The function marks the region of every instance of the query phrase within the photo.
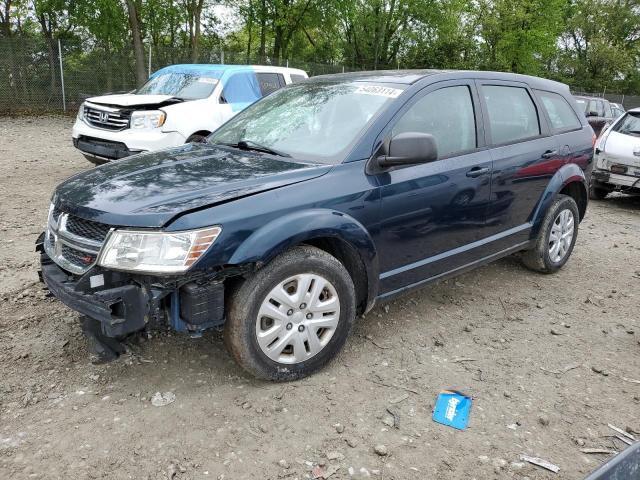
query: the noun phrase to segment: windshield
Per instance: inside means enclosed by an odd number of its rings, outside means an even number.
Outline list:
[[[170,73],[158,74],[149,79],[141,88],[136,91],[136,94],[167,95],[186,100],[204,99],[210,96],[218,82],[217,78],[200,74],[174,72]]]
[[[622,118],[613,126],[612,131],[627,135],[640,136],[640,112],[629,112]]]
[[[211,135],[207,141],[211,143],[234,145],[257,145],[296,158],[333,164],[341,162],[349,149],[358,140],[358,136],[387,105],[402,92],[402,87],[351,82],[347,83],[302,83],[276,91],[234,117]]]

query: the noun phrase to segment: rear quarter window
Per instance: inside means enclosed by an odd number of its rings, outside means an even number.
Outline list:
[[[267,96],[282,87],[285,83],[283,75],[276,73],[258,73],[256,74],[262,95],[263,96]]]
[[[290,76],[292,84],[293,83],[299,83],[303,81],[307,80],[307,77],[297,74],[291,74]]]
[[[563,131],[581,128],[581,124],[573,109],[563,96],[559,94],[545,91],[538,91],[535,92],[539,98],[548,116],[554,131]]]
[[[492,139],[492,143],[496,145],[510,143],[540,135],[540,127],[538,115],[535,105],[527,90],[522,87],[490,85],[482,85],[482,92],[487,108],[487,112]]]

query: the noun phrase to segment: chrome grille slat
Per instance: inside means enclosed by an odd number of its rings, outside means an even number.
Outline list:
[[[86,122],[95,127],[110,130],[123,130],[129,127],[130,115],[129,113],[114,109],[102,109],[85,104],[84,111],[84,118]]]
[[[103,224],[67,214],[56,208],[52,208],[50,214],[44,245],[47,253],[51,259],[64,269],[75,274],[83,274],[95,264],[101,248],[111,228],[109,225]]]

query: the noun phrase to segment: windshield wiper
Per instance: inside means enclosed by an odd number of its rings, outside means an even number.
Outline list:
[[[278,156],[290,158],[291,156],[290,154],[262,145],[254,141],[246,139],[243,139],[234,144],[233,143],[217,142],[217,143],[235,148],[238,148],[244,150],[249,150],[263,152]]]

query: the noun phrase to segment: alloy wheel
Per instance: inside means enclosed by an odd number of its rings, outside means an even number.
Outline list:
[[[575,219],[572,211],[568,209],[564,209],[558,213],[551,226],[548,245],[549,249],[549,256],[552,261],[557,263],[563,260],[571,246],[574,234],[574,225]]]

